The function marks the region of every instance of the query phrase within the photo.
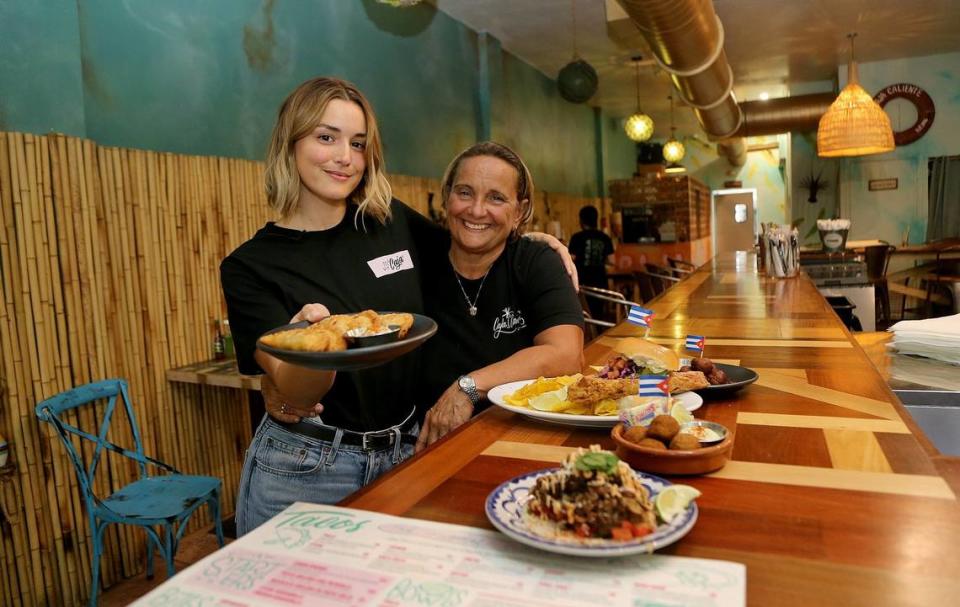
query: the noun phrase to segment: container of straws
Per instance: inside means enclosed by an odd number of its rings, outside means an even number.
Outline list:
[[[768,276],[779,278],[786,278],[796,276],[799,272],[799,234],[797,229],[787,225],[772,225],[765,228],[762,238],[763,243],[766,271]]]

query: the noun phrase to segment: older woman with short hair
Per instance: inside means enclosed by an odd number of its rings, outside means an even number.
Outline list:
[[[482,399],[491,387],[511,381],[577,372],[582,368],[583,318],[580,302],[559,258],[544,243],[518,238],[532,216],[534,185],[530,172],[516,152],[499,143],[485,142],[475,144],[457,156],[447,168],[441,186],[451,241],[447,258],[432,256],[423,261],[423,275],[429,278],[429,289],[424,292],[425,309],[441,326],[437,334],[424,349],[423,392],[430,403],[440,394],[439,398],[427,412],[417,445],[418,451],[463,423],[483,406]]]

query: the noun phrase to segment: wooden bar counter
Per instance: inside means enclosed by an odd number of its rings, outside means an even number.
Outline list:
[[[687,333],[706,335],[706,355],[715,360],[739,363],[759,371],[760,379],[731,400],[707,402],[694,416],[722,423],[736,432],[732,461],[714,475],[673,479],[700,489],[700,519],[690,534],[662,553],[734,561],[746,564],[749,605],[956,605],[960,591],[960,463],[937,452],[912,421],[862,351],[806,277],[775,281],[757,274],[753,257],[742,254],[711,262],[651,303],[656,315],[650,338],[679,350]],[[493,407],[434,446],[344,502],[347,506],[424,519],[491,528],[484,514],[484,499],[497,484],[519,474],[556,465],[570,449],[595,443],[614,447],[607,431],[541,424]],[[590,344],[586,351],[587,364],[601,364],[615,351],[618,338],[643,334],[637,326],[620,324]]]

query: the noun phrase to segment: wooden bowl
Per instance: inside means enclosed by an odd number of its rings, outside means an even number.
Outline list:
[[[616,455],[631,466],[634,470],[664,475],[693,475],[704,474],[715,471],[723,467],[729,459],[732,451],[734,434],[729,429],[726,438],[718,444],[689,451],[651,449],[639,446],[623,438],[623,424],[617,424],[612,430],[611,435],[617,446]]]

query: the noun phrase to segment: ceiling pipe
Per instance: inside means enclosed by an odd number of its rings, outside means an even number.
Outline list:
[[[743,116],[743,121],[735,136],[744,137],[779,134],[794,131],[815,131],[822,116],[836,97],[835,92],[822,93],[773,99],[765,101],[752,101],[739,103]]]
[[[714,10],[712,0],[617,0],[624,10],[643,35],[652,50],[655,62],[668,73],[682,100],[692,107],[699,123],[711,141],[717,141],[718,154],[725,157],[734,166],[744,166],[748,150],[744,137],[777,134],[793,131],[812,131],[816,129],[820,118],[835,98],[834,93],[827,93],[749,102],[738,104],[733,93],[733,73],[723,49],[724,35],[723,27]]]
[[[732,137],[740,127],[743,117],[733,94],[733,76],[723,48],[723,27],[713,8],[712,0],[619,0],[622,7],[644,36],[658,65],[668,73],[682,100],[692,108],[701,126],[712,141],[720,141]]]

